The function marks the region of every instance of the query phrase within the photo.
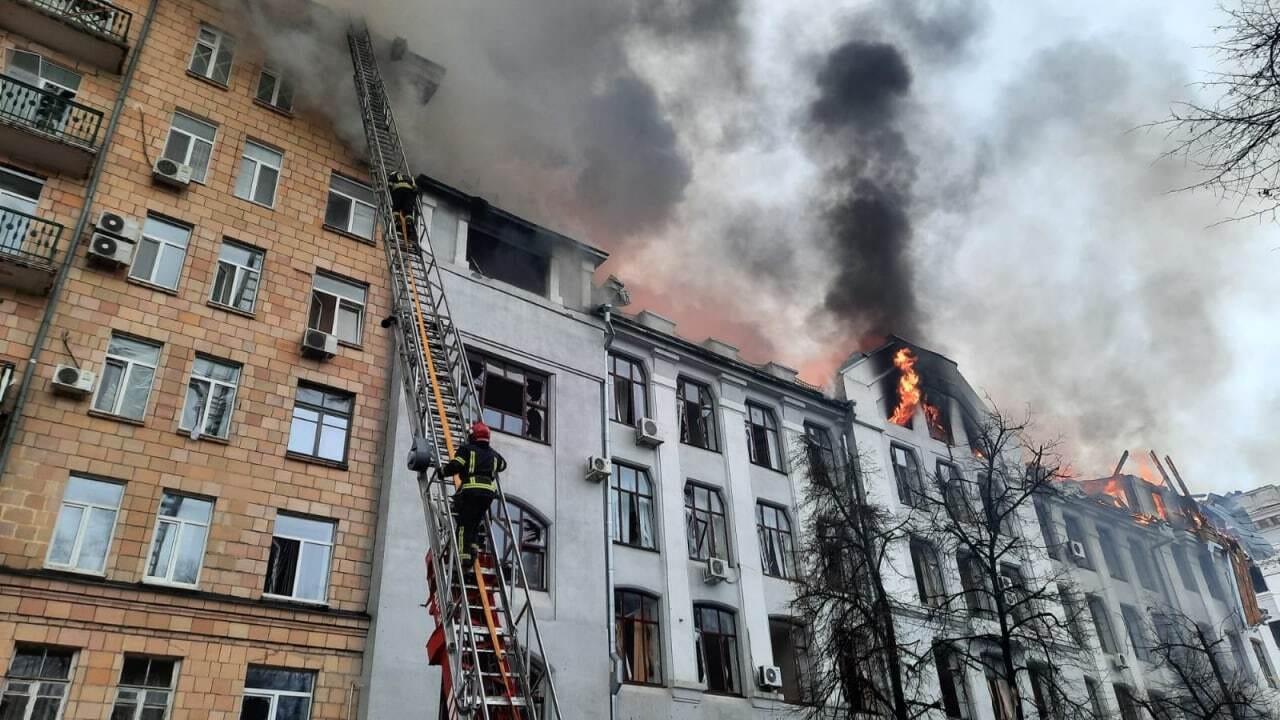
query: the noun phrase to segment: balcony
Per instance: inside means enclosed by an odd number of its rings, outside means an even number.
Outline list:
[[[80,178],[87,177],[97,151],[103,115],[100,111],[65,98],[55,91],[45,90],[10,77],[0,76],[0,154],[24,160],[38,166]],[[0,0],[1,10],[4,0]]]
[[[131,13],[104,0],[0,0],[0,26],[53,49],[112,73],[120,73],[128,49],[128,36],[132,19]]]
[[[14,210],[0,207],[0,286],[11,287],[23,292],[40,295],[46,294],[52,286],[56,268],[54,263],[60,239],[64,229],[62,225]]]

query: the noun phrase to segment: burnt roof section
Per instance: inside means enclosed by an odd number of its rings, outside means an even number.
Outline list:
[[[840,376],[847,370],[870,360],[887,368],[893,368],[891,355],[900,348],[906,347],[912,350],[918,358],[917,367],[923,389],[927,392],[935,392],[955,400],[961,409],[966,434],[972,439],[976,430],[981,427],[989,411],[986,404],[960,372],[957,363],[949,358],[896,335],[889,335],[883,344],[872,350],[854,352],[837,371]]]

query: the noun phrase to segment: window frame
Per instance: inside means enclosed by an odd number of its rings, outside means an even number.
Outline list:
[[[652,480],[647,469],[615,460],[612,462],[614,471],[610,478],[610,489],[613,511],[613,535],[611,539],[614,544],[645,550],[658,551],[657,499]],[[630,528],[629,518],[633,511],[640,538],[632,542],[622,538],[624,526]],[[622,487],[622,472],[630,472],[635,474],[635,490],[629,490]],[[649,543],[643,543],[644,510],[646,498],[648,502]],[[642,486],[647,486],[647,493]]]
[[[231,34],[205,23],[200,23],[188,63],[187,71],[194,76],[213,83],[224,88],[228,88],[231,76],[234,70],[234,59],[238,44],[235,37]],[[210,48],[208,66],[204,72],[195,69],[196,51],[202,44]],[[218,65],[218,56],[224,48],[228,54],[226,61],[226,77],[219,79],[215,76]],[[201,32],[208,32],[214,36],[212,43],[202,42]]]
[[[798,580],[798,566],[795,548],[793,526],[787,507],[759,499],[756,504],[755,513],[758,543],[760,547],[762,572],[765,576],[785,580]],[[786,527],[766,525],[766,509],[772,512],[772,518]],[[777,572],[772,571],[776,566]]]
[[[1155,592],[1159,591],[1159,582],[1148,550],[1136,536],[1129,536],[1128,541],[1129,553],[1139,585],[1147,590]]]
[[[154,390],[158,369],[161,364],[164,344],[117,331],[112,331],[109,337],[107,349],[102,364],[102,368],[90,407],[92,411],[113,417],[135,422],[144,422],[149,409],[150,397]],[[123,414],[122,407],[135,366],[151,369],[151,377],[142,409],[142,414],[136,417]],[[156,360],[154,365],[128,357],[112,354],[111,343],[118,337],[130,341],[151,346],[156,350]],[[123,364],[116,394],[109,409],[103,409],[99,407],[105,385],[102,381],[105,377],[107,365],[113,362]]]
[[[1260,639],[1254,637],[1250,637],[1249,642],[1262,675],[1269,688],[1273,689],[1277,689],[1277,680],[1264,644]]]
[[[648,399],[648,377],[643,362],[627,355],[610,351],[609,356],[609,377],[613,387],[613,392],[610,399],[612,403],[610,417],[612,421],[632,427],[637,427],[641,419],[650,417]],[[628,406],[633,417],[629,420],[619,417],[619,384],[625,384],[628,388]],[[624,376],[619,373],[618,366],[622,362],[628,366],[628,375]]]
[[[121,701],[120,695],[122,691],[133,691],[137,693],[130,720],[143,720],[143,710],[158,707],[154,704],[148,704],[151,693],[163,692],[165,696],[164,714],[161,720],[168,720],[172,712],[172,705],[180,669],[180,660],[171,658],[132,654],[126,654],[123,662],[127,662],[131,659],[145,659],[149,666],[152,662],[169,662],[173,665],[168,686],[124,684],[124,669],[122,665],[110,716],[114,718]],[[149,675],[149,668],[145,675]]]
[[[705,562],[711,558],[719,558],[732,565],[731,536],[727,512],[721,490],[713,486],[690,480],[685,483],[684,494],[685,523],[689,558],[696,561]],[[699,542],[694,547],[694,536],[692,523],[700,513],[708,516],[705,522],[710,531],[708,535],[710,548],[704,558],[702,551],[703,543]],[[720,519],[724,540],[723,554],[716,554],[716,518]],[[696,494],[699,490],[708,494],[708,507],[704,509],[698,507]],[[713,506],[718,503],[719,507],[718,512]]]
[[[175,110],[171,119],[169,129],[160,157],[169,159],[192,168],[192,182],[205,185],[212,161],[213,153],[216,147],[219,128],[217,124],[182,110]],[[212,138],[208,139],[194,135],[191,131],[178,127],[176,119],[178,115],[195,124],[206,126],[212,130]],[[187,141],[186,149],[181,159],[171,157],[168,153],[175,134],[180,134],[186,137]],[[208,145],[208,150],[205,161],[202,166],[196,166],[191,161],[195,147],[199,142]]]
[[[207,550],[208,538],[216,502],[213,498],[165,489],[162,493],[161,502],[156,511],[156,520],[147,554],[144,558],[143,571],[143,583],[190,588],[198,587],[203,568],[203,563]],[[181,582],[173,578],[179,552],[183,546],[184,534],[192,527],[197,528],[202,535],[199,560],[194,581],[190,583]],[[209,503],[209,519],[203,523],[197,521],[174,516],[161,515],[166,496],[175,496]],[[174,550],[170,557],[169,565],[163,576],[152,574],[152,563],[156,552],[162,524],[177,527],[169,532],[175,533]]]
[[[768,621],[771,648],[775,662],[783,674],[783,684],[780,692],[783,696],[783,702],[792,705],[811,706],[816,704],[815,668],[817,664],[813,655],[814,635],[810,625],[793,617],[787,616],[769,616]],[[784,648],[784,652],[780,652],[775,642],[779,633],[785,633],[785,641],[789,647]],[[798,697],[787,697],[788,685],[792,686]],[[791,667],[782,661],[788,652],[793,662]],[[787,682],[792,675],[796,676],[792,682]]]
[[[933,650],[935,669],[939,679],[939,696],[938,705],[948,720],[970,720],[973,716],[974,708],[965,665],[960,659],[955,650],[948,646],[938,645]],[[946,687],[944,683],[944,674],[949,679],[958,714],[952,714],[946,706]]]
[[[214,269],[214,276],[210,284],[210,292],[209,303],[217,307],[252,316],[256,312],[257,302],[261,293],[265,268],[265,250],[225,237],[220,246]],[[229,272],[230,280],[224,287],[229,287],[233,295],[242,274],[256,277],[250,306],[246,309],[222,301],[215,296],[218,285],[218,278],[224,264],[232,268]],[[247,252],[258,258],[259,268],[255,269],[223,256],[223,250],[229,246]]]
[[[325,228],[372,243],[377,233],[377,200],[376,192],[373,187],[355,179],[332,170],[330,180],[322,224]],[[330,200],[333,195],[346,199],[350,204],[347,210],[345,227],[334,225],[328,222],[328,212]],[[368,236],[359,233],[352,227],[356,216],[355,209],[358,204],[370,208],[372,222]],[[374,198],[374,203],[370,203],[335,187],[334,182],[335,178],[350,183],[368,191]]]
[[[721,605],[710,603],[693,603],[696,663],[699,681],[705,685],[705,694],[739,697],[743,695],[741,647],[736,612]],[[708,636],[728,639],[718,641],[719,650],[723,655],[722,662],[727,659],[731,662],[731,673],[726,671],[724,679],[732,683],[732,687],[721,689],[712,689],[706,659]],[[703,612],[713,612],[717,614],[717,626],[722,627],[727,616],[733,627],[731,633],[703,630]]]
[[[546,445],[550,444],[552,375],[481,351],[467,349],[466,353],[468,365],[475,386],[482,417],[492,430],[503,434],[521,438]],[[515,418],[515,414],[497,406],[485,404],[490,387],[488,379],[488,365],[493,365],[502,373],[504,382],[516,382],[505,376],[513,372],[521,375],[521,431],[518,435],[504,428],[502,418]],[[542,381],[542,403],[531,401],[529,395],[529,383],[530,377]],[[542,412],[541,436],[530,435],[530,411]],[[500,418],[492,422],[487,412],[498,413]],[[481,372],[476,372],[476,364]]]
[[[367,326],[366,318],[368,307],[369,284],[330,272],[318,269],[312,275],[312,284],[306,324],[307,329],[323,332],[338,339],[339,344],[349,347],[359,348],[363,347],[363,335]],[[337,334],[339,323],[339,313],[345,307],[348,311],[355,309],[358,325],[354,340],[347,339]],[[329,281],[344,285],[363,294],[364,298],[358,301],[346,295],[340,295],[330,290],[317,287],[317,277],[324,277]],[[318,316],[315,309],[317,305],[317,293],[333,299],[332,325],[328,328],[319,327],[323,317],[323,304]],[[317,316],[314,326],[312,316]]]
[[[209,437],[226,441],[230,436],[238,395],[238,386],[243,374],[243,364],[202,353],[196,353],[190,371],[182,408],[179,417],[179,430],[192,434],[192,439]],[[206,432],[210,410],[213,404],[212,400],[214,387],[225,387],[230,389],[224,434],[215,434]],[[193,386],[196,382],[205,383],[208,388],[204,397],[204,405],[200,412],[199,428],[188,427],[186,423],[187,408],[192,396]],[[201,360],[234,371],[234,380],[229,382],[211,377],[197,375],[197,364]]]
[[[829,427],[807,420],[803,424],[805,445],[808,456],[810,481],[826,486],[830,486],[835,478],[839,478],[839,466],[832,436]]]
[[[1114,631],[1114,624],[1105,600],[1097,594],[1090,593],[1085,596],[1085,603],[1090,615],[1093,631],[1098,640],[1100,650],[1105,654],[1111,655],[1118,654],[1122,651],[1119,645],[1119,641]]]
[[[962,593],[966,608],[971,615],[986,618],[994,618],[997,610],[994,594],[994,589],[990,587],[990,581],[979,559],[968,551],[962,550],[957,552],[957,569],[961,581]]]
[[[268,559],[264,581],[263,598],[316,605],[328,605],[333,569],[334,551],[337,547],[338,523],[336,519],[323,518],[285,511],[277,511],[272,528],[272,544]],[[297,595],[303,568],[301,559],[307,545],[319,546],[327,549],[322,598],[308,598]],[[272,558],[275,554],[275,542],[277,538],[298,542],[298,549],[292,581],[292,595],[287,595],[268,591],[266,587],[271,586],[274,573]],[[326,542],[294,535],[281,534],[279,530],[279,520],[281,516],[318,525],[328,525],[330,532],[330,541]]]
[[[137,244],[127,275],[130,280],[171,293],[177,293],[181,284],[183,273],[186,267],[186,260],[194,233],[194,225],[172,219],[149,211],[144,221],[140,238]],[[180,258],[173,286],[166,285],[156,278],[166,253],[180,253]],[[180,246],[172,240],[148,233],[147,226],[152,221],[170,228],[184,230],[186,234],[184,244]],[[142,255],[143,243],[152,242],[157,246],[154,256],[154,262],[145,277],[135,273]]]
[[[502,552],[495,552],[500,566],[504,568],[504,578],[508,584],[514,587],[518,584],[518,577],[515,572],[514,558],[518,556],[520,560],[520,570],[531,591],[550,592],[550,566],[548,559],[551,542],[551,525],[546,518],[528,503],[507,495],[505,508],[502,504],[503,497],[496,497],[490,505],[488,520],[490,539],[497,551],[498,532],[502,533]],[[537,558],[539,571],[535,582],[531,581],[525,558],[527,554]],[[527,521],[538,528],[539,542],[527,542],[524,526]],[[519,543],[511,543],[506,540],[505,521],[510,521],[512,529],[519,533]],[[510,564],[511,571],[505,569]],[[512,515],[513,508],[517,513]]]
[[[292,115],[293,103],[296,96],[296,89],[287,74],[269,65],[264,65],[260,69],[257,85],[254,90],[254,100],[259,104],[287,115]],[[274,82],[269,99],[262,99],[263,79],[269,76]],[[280,104],[279,99],[282,87],[288,87],[288,105]]]
[[[351,437],[356,413],[356,394],[344,390],[306,381],[299,381],[296,387],[294,404],[288,434],[286,438],[286,456],[302,460],[337,465],[345,468],[349,458]],[[326,417],[345,418],[343,453],[340,459],[327,458],[318,454],[325,426],[324,421]],[[311,452],[307,453],[292,449],[293,425],[298,420],[297,411],[300,406],[305,410],[318,413],[314,423],[316,429]],[[345,397],[349,403],[350,410],[345,414],[337,410],[332,410],[326,407],[329,395],[338,398]],[[301,400],[297,391],[303,388],[324,394],[320,405]]]
[[[1147,635],[1144,615],[1133,605],[1121,603],[1121,613],[1125,626],[1127,638],[1137,660],[1149,662],[1153,660],[1151,638]]]
[[[263,142],[246,137],[240,160],[241,160],[233,188],[233,195],[238,198],[269,209],[275,209],[283,174],[284,151]],[[274,170],[276,174],[272,189],[270,202],[266,203],[257,200],[259,182],[261,178],[261,172],[263,167]],[[249,155],[249,146],[253,146],[257,149],[278,155],[278,165],[272,165]],[[247,195],[240,194],[239,187],[243,174],[246,170],[245,162],[252,163],[251,175],[248,184]]]
[[[60,688],[58,699],[58,706],[54,718],[59,720],[63,717],[76,667],[76,662],[79,658],[79,652],[73,649],[52,645],[17,642],[14,646],[14,651],[3,679],[4,683],[0,690],[0,696],[11,696],[10,688],[13,683],[28,685],[21,717],[25,720],[31,720],[34,703],[41,698],[47,698],[52,696],[40,694],[46,684],[54,685]],[[40,669],[34,676],[14,675],[14,662],[21,653],[33,654],[37,649],[40,653]],[[43,670],[50,651],[67,654],[67,670],[65,678],[44,675]]]
[[[680,443],[717,453],[721,452],[718,434],[717,409],[715,397],[710,385],[680,374],[677,378],[677,413],[680,430]],[[687,413],[690,404],[697,404],[699,408],[705,408],[709,411],[698,420],[702,427],[702,433],[708,444],[702,445],[693,442],[692,426],[687,421]],[[686,396],[691,385],[697,392],[698,396],[696,400],[689,400]]]
[[[664,668],[661,599],[658,595],[644,590],[628,587],[617,587],[614,592],[615,651],[623,660],[623,684],[654,687],[665,687]],[[656,679],[645,681],[632,679],[633,673],[629,669],[631,665],[622,645],[624,623],[641,626],[644,647],[636,650],[650,650],[655,652],[656,662]],[[623,595],[629,595],[638,598],[640,606],[640,618],[627,618],[623,614]],[[656,643],[656,650],[649,647],[649,642]],[[647,634],[652,627],[652,636]],[[652,617],[648,616],[651,609]]]
[[[923,495],[923,480],[920,460],[914,449],[901,443],[890,442],[890,459],[900,503],[908,507],[916,507],[915,495]],[[906,465],[899,465],[897,461],[899,452],[910,461]],[[913,469],[915,478],[901,476]]]
[[[119,523],[119,518],[124,502],[125,483],[89,475],[73,473],[69,476],[58,506],[58,512],[45,554],[44,567],[61,571],[102,577],[106,575],[115,533]],[[104,547],[101,570],[93,570],[80,567],[81,554],[85,531],[93,510],[110,511],[112,515],[110,527]],[[81,512],[71,549],[69,562],[64,563],[53,562],[52,557],[62,511],[68,505],[79,508]],[[117,486],[119,494],[115,507],[87,500],[67,500],[67,494],[73,479],[78,479],[93,483]]]
[[[305,720],[310,720],[313,714],[315,702],[314,697],[316,682],[318,673],[313,670],[287,668],[250,663],[246,669],[246,675],[240,711],[241,716],[244,711],[244,700],[250,697],[263,698],[269,700],[268,720],[275,720],[277,714],[279,698],[284,697],[301,697],[307,699],[307,712]],[[288,672],[301,672],[306,673],[311,676],[310,690],[305,692],[254,687],[248,686],[248,671],[254,668],[270,671],[277,670]]]
[[[1098,527],[1097,531],[1100,547],[1102,548],[1103,558],[1111,578],[1124,582],[1130,582],[1130,576],[1116,545],[1115,537],[1108,528]]]
[[[942,607],[947,602],[947,592],[940,557],[935,546],[923,538],[911,535],[908,545],[920,604],[926,607]]]
[[[781,449],[781,437],[776,415],[768,406],[752,401],[746,401],[744,418],[747,434],[748,455],[752,464],[779,472],[785,472]],[[763,433],[766,457],[760,459],[756,433]],[[757,425],[755,416],[758,412],[761,422]]]

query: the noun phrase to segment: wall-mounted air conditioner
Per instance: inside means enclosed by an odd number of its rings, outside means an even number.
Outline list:
[[[1087,560],[1087,555],[1083,543],[1074,540],[1069,542],[1069,549],[1071,556],[1077,560],[1083,561]]]
[[[55,371],[52,383],[53,391],[59,394],[74,397],[83,397],[92,394],[96,378],[95,373],[68,365],[57,365]]]
[[[187,187],[191,181],[193,172],[191,166],[182,164],[167,158],[159,158],[153,167],[153,179],[159,184],[180,189]]]
[[[92,234],[87,252],[87,258],[98,266],[112,269],[122,267],[131,264],[136,248],[136,243],[132,240],[111,233],[98,231]]]
[[[130,240],[136,241],[140,237],[141,229],[138,222],[119,213],[105,209],[99,215],[95,226],[97,231],[110,234]]]
[[[653,448],[661,445],[663,441],[660,435],[659,428],[657,422],[650,418],[641,418],[638,423],[636,429],[636,443],[641,446]]]
[[[337,337],[319,330],[309,329],[304,332],[301,344],[301,351],[304,356],[315,359],[326,360],[336,356],[338,346]]]
[[[602,482],[611,476],[611,462],[608,457],[592,456],[588,458],[586,474],[586,479],[591,482]]]
[[[766,689],[780,689],[783,685],[781,668],[774,666],[767,666],[763,665],[758,667],[757,672],[757,678],[759,686]]]
[[[731,581],[729,564],[725,559],[713,557],[707,559],[703,577],[704,582],[708,584],[716,584]]]

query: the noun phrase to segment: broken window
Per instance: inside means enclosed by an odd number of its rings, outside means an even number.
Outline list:
[[[698,679],[705,683],[708,693],[741,695],[739,658],[735,616],[732,612],[708,605],[694,605]]]
[[[713,488],[690,482],[685,486],[685,513],[689,555],[691,559],[704,560],[710,558],[729,559],[726,516],[720,492]]]
[[[617,653],[623,659],[624,682],[645,685],[662,685],[661,631],[658,598],[641,591],[619,589],[615,591],[615,616]]]
[[[309,317],[307,327],[335,336],[342,342],[357,345],[361,343],[367,291],[368,287],[318,270],[313,279]]]
[[[826,428],[808,422],[804,422],[806,449],[808,456],[809,472],[811,481],[825,486],[830,484],[837,468],[836,457],[830,433]]]
[[[503,506],[500,499],[495,499],[490,508],[490,532],[496,554],[500,561],[503,573],[508,582],[515,584],[519,581],[519,574],[522,569],[530,590],[547,591],[548,581],[546,560],[548,536],[548,525],[531,509],[513,500],[508,500],[505,506],[505,520],[502,514]],[[519,535],[517,543],[508,542],[505,526],[506,519],[510,522],[512,530]],[[517,551],[519,555],[520,567],[515,564]]]
[[[278,512],[276,519],[263,592],[267,595],[323,603],[327,597],[330,566],[336,525],[331,521],[319,520]]]
[[[914,452],[903,446],[894,444],[890,449],[894,474],[900,500],[904,505],[915,506],[918,500],[916,495],[922,495],[922,483],[919,464]]]
[[[968,720],[971,716],[971,708],[964,667],[956,653],[948,647],[938,646],[933,650],[935,665],[939,680],[941,705],[946,717],[958,720]]]
[[[947,511],[953,520],[970,523],[975,521],[973,509],[963,475],[957,466],[951,463],[943,461],[937,461],[937,476]]]
[[[469,357],[470,369],[482,409],[482,417],[485,423],[495,430],[543,442],[547,442],[547,425],[548,407],[547,376],[490,357],[474,354]]]
[[[752,403],[747,403],[747,416],[746,421],[749,456],[752,463],[776,470],[782,469],[778,430],[775,416],[771,410]]]
[[[988,655],[983,657],[985,674],[992,703],[992,707],[996,720],[1015,720],[1018,699],[1015,687],[1005,675],[1002,669],[1003,661],[995,655]]]
[[[759,501],[756,508],[757,526],[763,572],[768,576],[789,579],[795,578],[795,557],[791,525],[786,509]]]
[[[168,720],[175,677],[176,661],[171,659],[153,658],[142,656],[125,656],[115,702],[110,717],[114,720]]]
[[[811,632],[807,626],[790,619],[770,619],[769,626],[771,644],[774,661],[782,671],[782,692],[784,701],[791,704],[807,704],[812,702],[815,696],[814,687],[813,660],[811,652]]]
[[[500,281],[543,297],[547,295],[550,262],[548,258],[504,241],[488,233],[478,230],[473,225],[468,232],[466,255],[469,266],[485,277]]]
[[[677,382],[678,411],[682,443],[717,452],[719,451],[712,394],[709,387],[700,383],[680,377]]]
[[[611,353],[609,357],[609,366],[613,390],[613,401],[612,420],[635,427],[641,418],[648,416],[645,375],[643,367],[640,362]]]
[[[656,534],[654,530],[654,505],[653,488],[647,471],[615,462],[611,479],[611,490],[613,497],[613,541],[625,545],[647,549],[656,549]]]
[[[995,605],[990,586],[982,565],[977,558],[967,552],[962,552],[957,555],[957,564],[962,585],[966,607],[974,614],[989,617],[994,615]]]
[[[910,541],[909,548],[920,602],[927,606],[940,606],[945,600],[945,591],[943,583],[941,567],[934,546],[922,539],[913,537]]]

